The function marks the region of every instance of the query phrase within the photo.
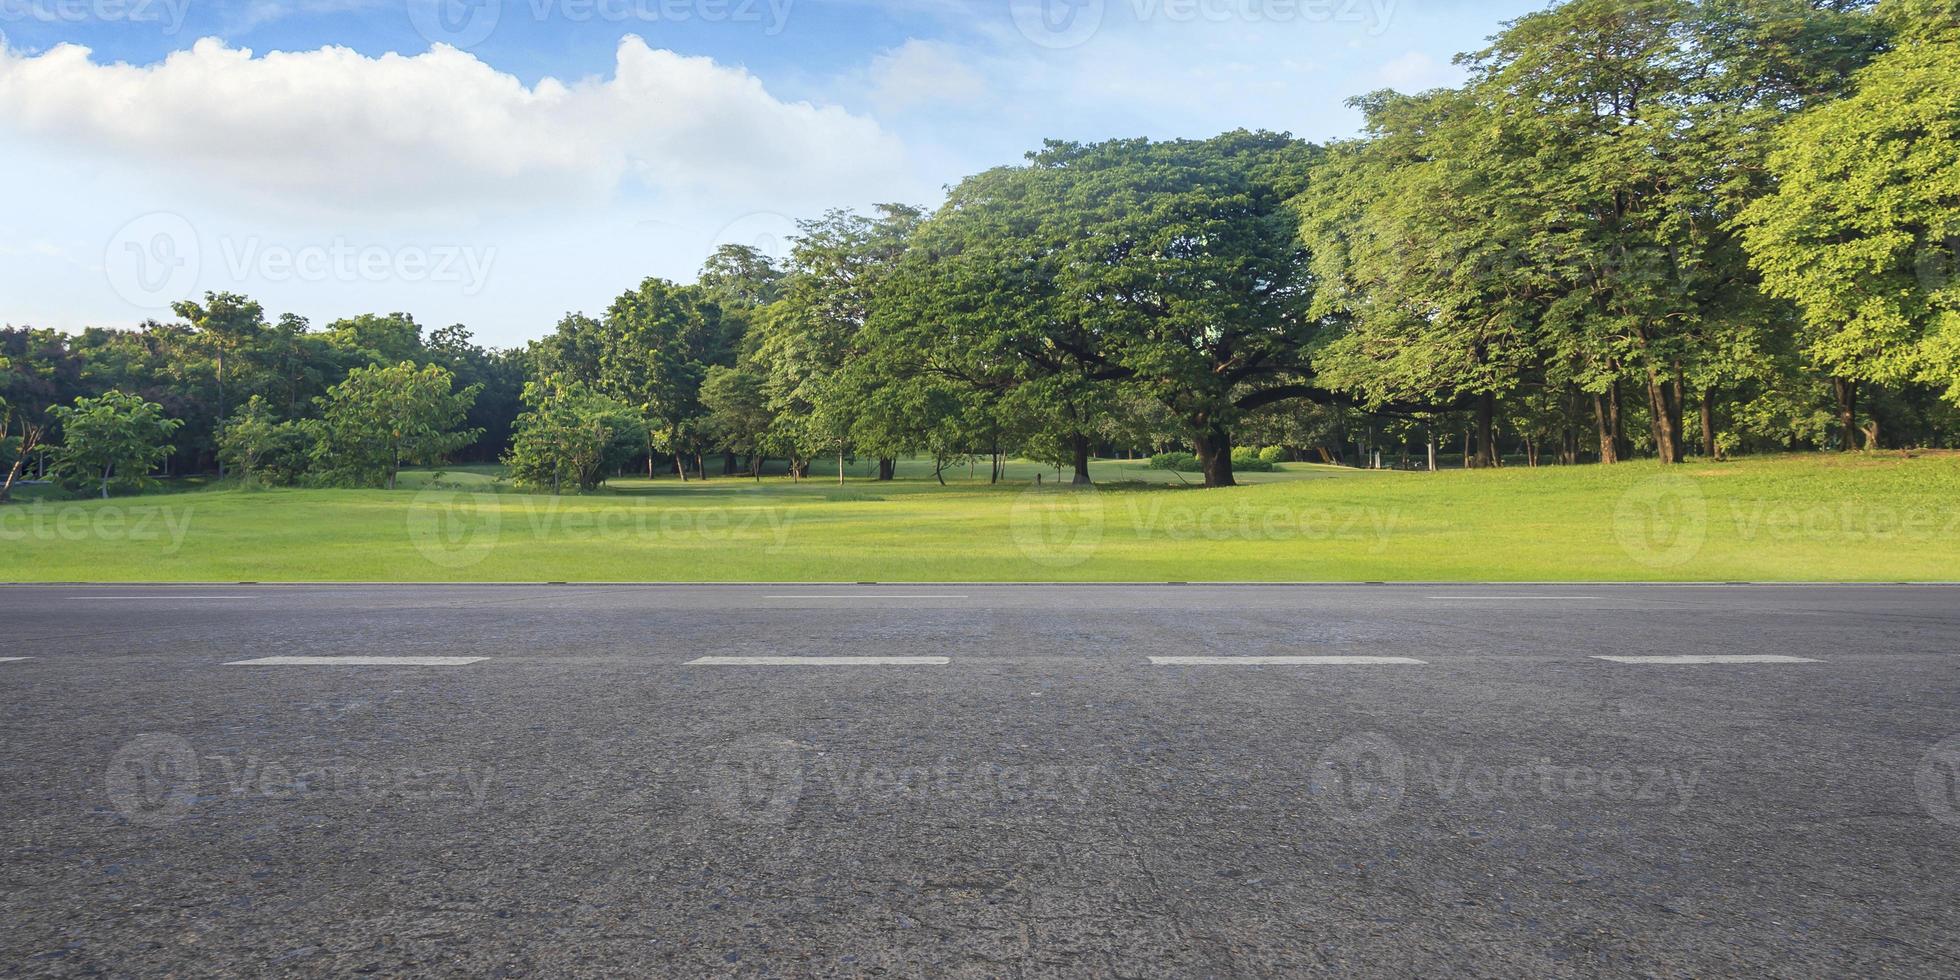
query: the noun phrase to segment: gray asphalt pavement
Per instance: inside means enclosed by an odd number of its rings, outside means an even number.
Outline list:
[[[0,587],[0,975],[340,975],[1156,977],[1360,975],[1954,976],[1960,968],[1960,588],[1596,586],[765,586]]]

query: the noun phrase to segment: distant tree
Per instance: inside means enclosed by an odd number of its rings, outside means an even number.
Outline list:
[[[517,419],[511,448],[504,458],[516,483],[558,494],[569,484],[584,493],[601,487],[607,474],[635,457],[644,444],[644,423],[637,409],[596,392],[579,381],[563,386],[533,382],[526,386],[523,397],[529,409]]]
[[[321,436],[311,452],[316,473],[326,482],[360,486],[384,486],[394,490],[400,468],[408,463],[433,463],[475,441],[482,433],[461,428],[479,389],[472,387],[453,392],[453,377],[448,370],[434,364],[418,368],[411,362],[355,369],[319,401],[322,416],[318,430]]]
[[[362,314],[329,323],[323,336],[330,345],[346,354],[358,365],[390,365],[408,361],[422,362],[425,356],[421,327],[410,314],[397,312],[388,315]]]
[[[725,308],[755,308],[768,305],[780,297],[784,273],[773,258],[750,246],[735,244],[725,244],[718,247],[706,260],[698,278],[699,284],[711,298]]]
[[[720,309],[697,287],[681,286],[663,279],[649,278],[633,291],[620,295],[608,310],[605,325],[608,344],[601,357],[601,388],[610,395],[637,406],[645,415],[650,457],[655,450],[673,454],[677,474],[687,479],[685,459],[694,457],[698,466],[702,442],[701,387],[710,366],[733,357],[722,344]]]
[[[82,388],[83,360],[73,352],[65,335],[53,330],[0,327],[0,466],[5,466],[5,481],[0,483],[0,503],[6,502],[32,456],[44,448],[54,421],[51,412],[55,407],[76,397]]]
[[[731,452],[749,456],[751,478],[760,479],[764,444],[774,420],[763,389],[764,379],[745,365],[733,367],[717,365],[709,369],[702,387],[701,398],[706,413],[701,423],[706,436]]]
[[[112,484],[123,489],[140,489],[150,484],[148,473],[173,450],[167,441],[182,423],[163,414],[162,406],[113,389],[98,398],[77,398],[73,406],[52,410],[62,429],[62,444],[55,450],[56,472],[67,487],[98,485],[102,499],[108,498]]]
[[[219,431],[219,456],[235,469],[248,485],[288,486],[298,482],[307,470],[313,435],[307,422],[280,419],[263,396],[254,395]]]
[[[1923,382],[1940,386],[1949,402],[1960,404],[1960,104],[1954,79],[1960,78],[1960,26],[1951,3],[1907,0],[1887,7],[1903,23],[1902,43],[1857,74],[1851,96],[1798,114],[1780,129],[1768,164],[1777,181],[1775,191],[1757,201],[1740,218],[1749,251],[1769,294],[1796,302],[1804,315],[1802,354],[1834,381],[1843,449],[1857,445],[1859,385]],[[1868,448],[1876,444],[1876,421],[1864,438]]]
[[[228,292],[207,292],[204,302],[182,301],[172,305],[173,312],[189,323],[212,352],[215,359],[216,394],[216,413],[211,417],[221,420],[229,415],[226,385],[228,355],[254,347],[266,328],[262,305],[243,296]]]

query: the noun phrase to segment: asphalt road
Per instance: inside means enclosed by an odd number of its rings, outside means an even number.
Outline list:
[[[1960,589],[1933,587],[1446,586],[0,587],[0,666],[0,976],[278,974],[916,976],[1678,975],[1954,976],[1960,959]],[[237,663],[267,658],[431,658],[431,664]],[[752,662],[748,659],[907,657],[895,663]],[[1765,662],[1647,663],[1652,656],[1771,658]],[[1242,658],[1334,658],[1253,666]]]

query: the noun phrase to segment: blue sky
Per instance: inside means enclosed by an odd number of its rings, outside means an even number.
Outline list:
[[[229,288],[321,322],[363,311],[408,311],[429,326],[465,322],[485,341],[509,346],[545,333],[566,310],[597,310],[647,274],[688,280],[713,245],[736,240],[778,251],[800,217],[892,199],[933,206],[945,185],[1053,139],[1202,136],[1237,127],[1283,130],[1317,140],[1351,135],[1358,121],[1344,100],[1383,87],[1417,90],[1457,79],[1449,59],[1541,3],[1428,0],[605,0],[0,0],[0,179],[23,192],[0,216],[0,321],[74,329],[164,317],[175,295]]]

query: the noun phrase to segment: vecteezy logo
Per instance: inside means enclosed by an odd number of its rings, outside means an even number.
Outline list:
[[[1676,567],[1691,561],[1699,552],[1706,538],[1708,519],[1707,501],[1701,489],[1693,480],[1677,475],[1667,475],[1643,480],[1622,495],[1615,509],[1614,520],[1615,535],[1626,554],[1637,562],[1653,567]]]
[[[788,257],[799,232],[796,222],[782,213],[770,211],[758,211],[743,215],[723,226],[711,242],[709,250],[713,251],[724,245],[745,245],[764,255],[779,259]]]
[[[1405,794],[1407,762],[1403,752],[1393,741],[1382,735],[1370,733],[1341,739],[1322,752],[1316,761],[1309,785],[1310,793],[1318,805],[1336,822],[1356,826],[1373,826],[1389,818],[1398,809]]]
[[[442,44],[461,49],[467,49],[483,42],[495,31],[501,16],[502,0],[408,0],[408,10],[410,19],[416,31],[431,44]]]
[[[164,309],[169,303],[192,296],[201,268],[199,241],[195,230],[187,219],[174,213],[157,212],[141,216],[123,225],[111,239],[104,254],[104,268],[114,292],[132,305],[147,309]]]
[[[1960,736],[1943,740],[1924,756],[1914,776],[1915,788],[1922,804],[1934,819],[1947,826],[1960,827]]]
[[[802,795],[804,780],[801,746],[790,740],[778,737],[753,737],[728,745],[709,766],[707,791],[712,806],[722,818],[749,825],[781,826],[787,823]]]
[[[429,488],[418,492],[411,502],[406,515],[407,530],[411,541],[423,558],[440,567],[455,569],[473,566],[487,558],[497,545],[501,528],[501,512],[496,494],[466,492]]]
[[[1088,41],[1099,30],[1104,14],[1104,0],[1010,0],[1010,12],[1018,30],[1031,42],[1042,47],[1054,49],[1074,48]]]
[[[1038,564],[1051,567],[1071,567],[1088,561],[1099,548],[1103,536],[1105,520],[1103,502],[1092,486],[1076,487],[1031,488],[1018,496],[1009,512],[1010,530],[1015,543],[1024,556]]]
[[[111,802],[133,825],[159,827],[182,819],[197,799],[199,779],[198,761],[191,744],[178,736],[146,733],[129,742],[113,755],[105,775],[106,792]]]

